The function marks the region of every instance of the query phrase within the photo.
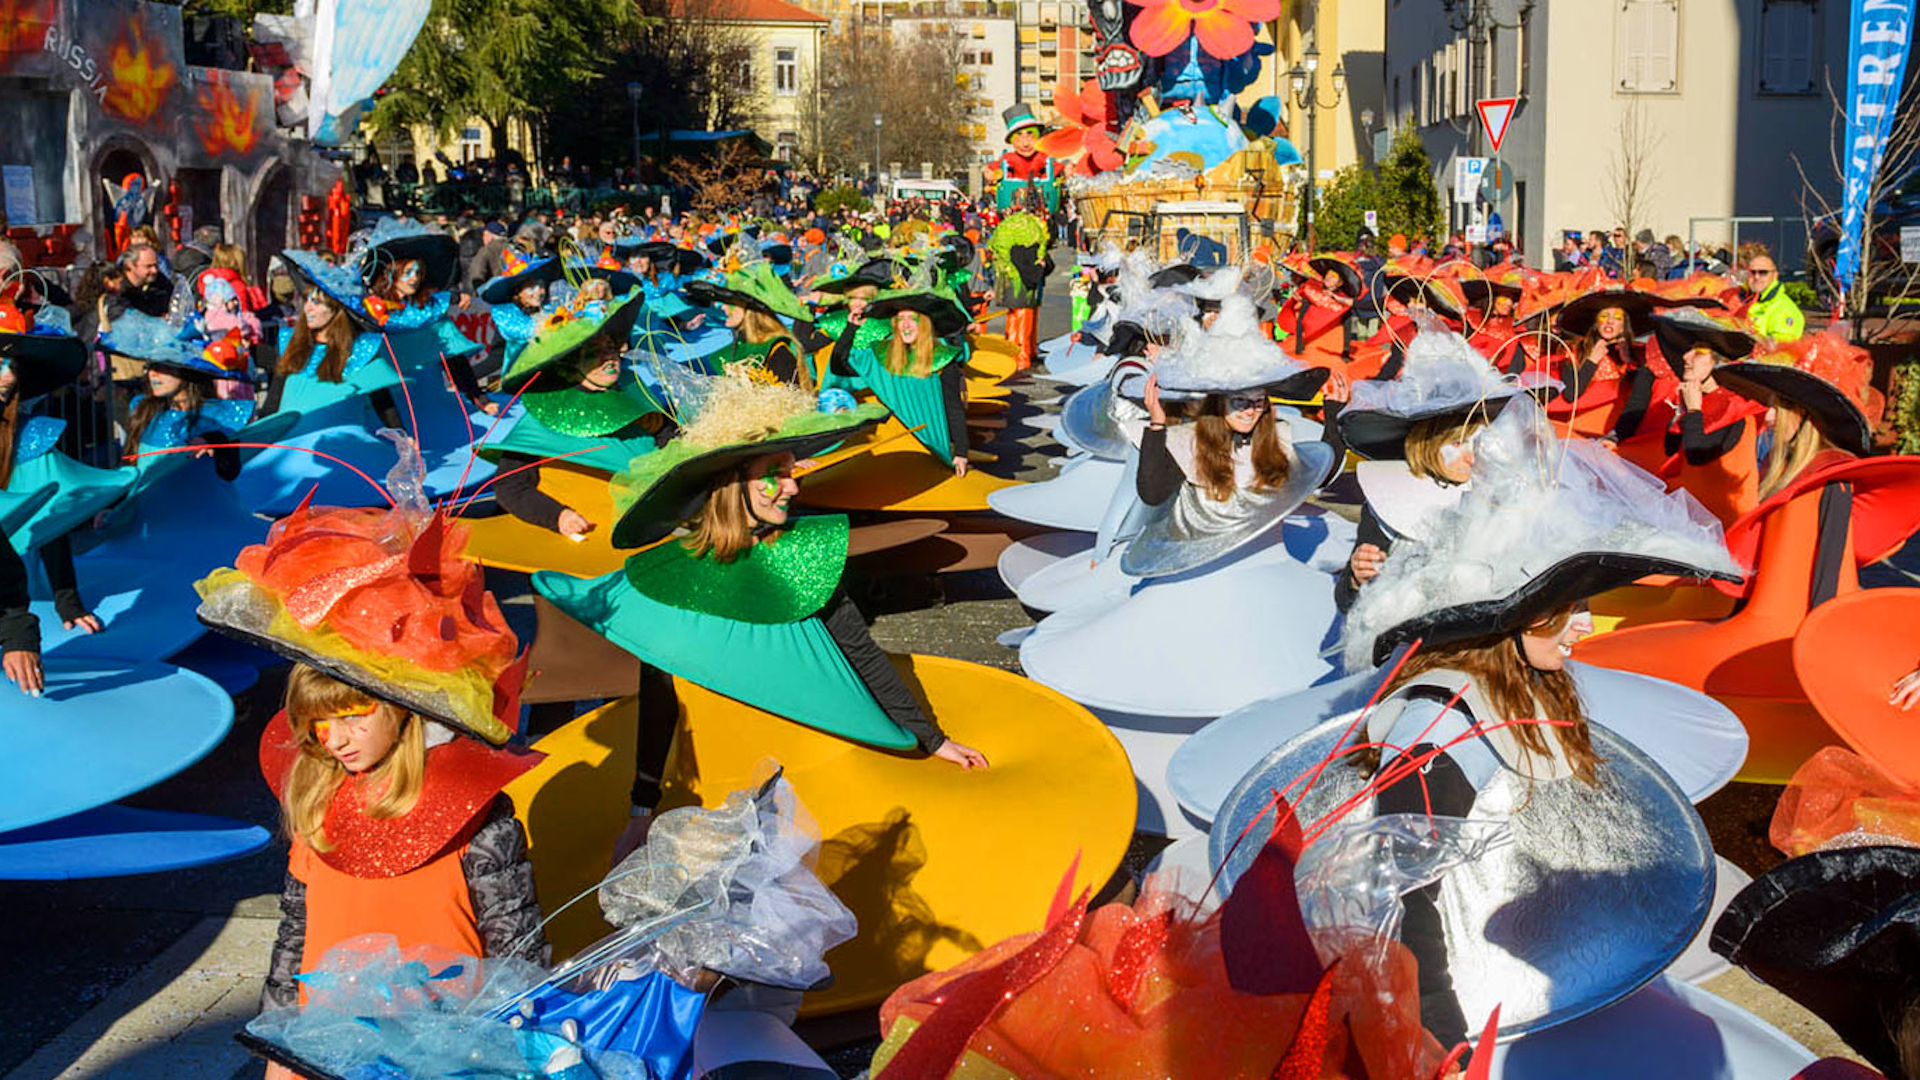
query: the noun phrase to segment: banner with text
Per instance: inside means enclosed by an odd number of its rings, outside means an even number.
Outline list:
[[[1864,221],[1875,175],[1881,164],[1889,131],[1900,99],[1911,39],[1916,0],[1851,0],[1845,172],[1840,241],[1834,268],[1835,283],[1843,291],[1850,288],[1858,271]]]

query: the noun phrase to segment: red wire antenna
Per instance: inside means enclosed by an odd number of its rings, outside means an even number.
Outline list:
[[[456,486],[443,502],[443,508],[457,500],[459,492],[464,489],[474,463],[477,459],[477,452],[480,446],[490,440],[493,433],[521,396],[541,376],[537,372],[511,396],[506,404],[494,416],[485,434],[476,442],[472,439],[472,429],[469,425],[469,455],[468,460]],[[454,511],[456,515],[464,511],[464,508]]]
[[[601,444],[558,455],[542,458],[503,473],[497,473],[477,488],[475,492],[453,512],[453,516],[459,516],[465,513],[481,495],[497,481],[506,477],[556,461],[605,449],[608,444]]]
[[[391,507],[397,505],[384,487],[354,465],[334,455],[310,448],[274,443],[236,442],[219,445],[240,449],[274,449],[306,453],[332,462],[345,468],[374,488]],[[199,453],[208,450],[208,446],[198,445],[149,450],[127,455],[125,459],[130,461],[149,456],[180,453]]]

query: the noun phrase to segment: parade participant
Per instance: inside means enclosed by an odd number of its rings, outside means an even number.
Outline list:
[[[536,332],[538,321],[547,307],[550,288],[560,279],[562,267],[560,257],[551,256],[537,260],[517,261],[516,267],[508,273],[485,282],[476,291],[475,295],[489,305],[489,315],[503,344],[502,369],[510,368]]]
[[[699,278],[688,283],[684,292],[695,305],[717,306],[723,311],[726,327],[734,332],[734,343],[704,359],[702,364],[711,372],[738,366],[809,391],[816,385],[811,363],[807,362],[798,340],[782,319],[803,323],[810,321],[810,314],[768,262],[760,258],[726,274],[721,283]]]
[[[1011,148],[983,168],[984,178],[995,185],[994,204],[1003,215],[1012,210],[1023,208],[1036,214],[1044,204],[1048,215],[1058,208],[1058,182],[1055,161],[1037,149],[1037,142],[1044,129],[1043,123],[1033,114],[1031,106],[1023,103],[1010,106],[1002,112],[1007,129],[1005,137]]]
[[[1525,288],[1525,274],[1520,268],[1509,264],[1501,264],[1487,269],[1482,276],[1460,275],[1459,285],[1471,311],[1465,321],[1469,344],[1508,375],[1519,375],[1528,368],[1530,360],[1523,332],[1515,321],[1516,310]]]
[[[0,319],[0,496],[10,497],[0,504],[0,524],[15,555],[23,559],[37,555],[63,626],[92,634],[104,626],[81,597],[69,535],[123,497],[134,480],[129,470],[102,470],[76,462],[57,447],[67,422],[43,413],[38,400],[77,379],[86,361],[86,348],[65,329],[63,310],[41,307],[30,325],[23,319],[13,324],[31,329],[12,330]]]
[[[796,516],[789,509],[800,486],[793,476],[795,460],[845,440],[885,417],[885,409],[870,404],[842,414],[817,411],[812,396],[784,383],[764,383],[737,371],[707,378],[696,408],[682,408],[680,435],[615,478],[615,547],[635,548],[669,537],[683,522],[691,532],[633,556],[624,569],[591,581],[550,573],[535,574],[534,589],[566,613],[651,665],[774,714],[859,742],[895,750],[914,749],[971,770],[988,765],[982,753],[949,740],[908,690],[841,585],[848,525],[845,516]],[[640,738],[635,807],[652,807],[672,739],[673,715],[648,719]]]
[[[1424,813],[1510,823],[1523,859],[1539,859],[1541,842],[1556,845],[1550,860],[1568,868],[1598,871],[1611,860],[1640,858],[1642,874],[1655,870],[1703,879],[1671,885],[1686,895],[1685,916],[1710,871],[1704,852],[1698,868],[1628,852],[1608,837],[1581,834],[1527,837],[1540,822],[1602,813],[1650,844],[1664,825],[1632,774],[1656,767],[1622,743],[1606,750],[1587,721],[1602,703],[1584,700],[1566,664],[1572,645],[1592,629],[1582,605],[1587,596],[1653,572],[1738,577],[1717,525],[1686,497],[1664,494],[1656,480],[1590,443],[1557,441],[1526,402],[1513,401],[1483,435],[1470,491],[1430,529],[1428,538],[1401,551],[1360,595],[1348,616],[1343,643],[1349,671],[1386,662],[1398,647],[1419,643],[1394,670],[1378,707],[1365,714],[1365,733],[1350,730],[1348,760],[1362,778],[1374,778],[1383,765],[1420,766],[1386,781],[1362,816]],[[1521,990],[1478,943],[1496,930],[1473,922],[1515,898],[1499,895],[1500,872],[1483,866],[1470,875],[1454,874],[1407,895],[1400,936],[1419,961],[1422,1020],[1444,1046],[1456,1044],[1503,997],[1502,1024],[1523,1023],[1527,1012],[1567,1006],[1533,987]],[[1551,979],[1561,967],[1533,943],[1503,942],[1536,979]],[[1694,927],[1645,926],[1679,951]],[[1688,810],[1683,832],[1701,828]]]
[[[421,259],[398,256],[388,260],[373,259],[376,265],[365,302],[365,309],[381,327],[400,314],[418,316],[427,314],[434,306],[434,293],[425,281],[426,265]],[[479,347],[462,337],[463,348],[449,340],[448,335],[460,337],[449,320],[445,320],[446,331],[441,334],[443,349],[441,356],[448,362],[446,368],[457,390],[471,401],[476,410],[491,415],[498,413],[499,405],[488,398],[480,386],[467,357]],[[438,310],[443,320],[445,305],[442,300]],[[448,345],[454,349],[453,356],[446,353]]]
[[[672,426],[623,360],[622,354],[632,323],[645,302],[636,291],[618,299],[555,312],[502,378],[502,391],[518,394],[527,414],[500,439],[482,448],[480,454],[495,460],[502,474],[494,488],[497,505],[517,518],[572,538],[612,522],[590,520],[579,508],[563,504],[539,489],[543,458],[558,458],[558,465],[612,475],[671,437]]]
[[[862,320],[846,350],[836,347],[822,387],[871,392],[908,426],[925,449],[943,462],[950,462],[956,476],[965,476],[969,467],[964,395],[966,347],[949,343],[965,332],[968,317],[949,291],[925,285],[881,292],[862,310]]]
[[[1437,265],[1425,256],[1401,256],[1384,264],[1379,271],[1380,327],[1371,337],[1350,347],[1351,362],[1345,372],[1350,379],[1392,380],[1398,377],[1405,360],[1407,347],[1419,329],[1414,312],[1423,312],[1441,319],[1448,330],[1459,331],[1466,303],[1458,282],[1449,276],[1437,276]]]
[[[1038,196],[1029,192],[1012,202],[1015,209],[1001,220],[991,235],[989,244],[994,278],[993,297],[1006,309],[1006,336],[1016,348],[1019,370],[1030,368],[1038,348],[1038,310],[1042,302],[1045,282],[1053,267],[1050,251],[1051,232],[1039,212]]]
[[[1797,304],[1786,291],[1774,258],[1763,249],[1748,259],[1746,278],[1743,291],[1747,301],[1743,314],[1752,325],[1756,335],[1778,346],[1799,340],[1805,332],[1805,318]]]
[[[192,325],[183,328],[131,311],[114,322],[110,331],[102,335],[101,346],[108,351],[141,360],[146,366],[147,392],[129,401],[126,444],[129,458],[145,450],[166,449],[198,443],[209,447],[220,479],[231,480],[239,473],[239,453],[229,443],[251,418],[255,406],[251,398],[227,399],[215,397],[215,380],[244,377],[245,352],[237,352],[229,339],[210,340],[197,336]],[[149,457],[136,460],[137,470],[165,468],[163,462]]]
[[[403,429],[404,425],[388,389],[399,384],[398,376],[389,365],[371,365],[379,339],[373,335],[361,336],[341,303],[318,287],[307,288],[291,326],[281,329],[275,379],[261,411],[270,415],[284,410],[311,414],[359,393],[365,393],[384,427]]]
[[[1637,435],[1653,404],[1674,391],[1675,376],[1664,357],[1656,362],[1648,356],[1643,338],[1651,329],[1650,316],[1657,302],[1648,294],[1615,288],[1591,291],[1564,305],[1553,319],[1556,330],[1565,340],[1577,341],[1570,354],[1561,355],[1555,374],[1563,386],[1558,403],[1548,409],[1550,417],[1570,420],[1576,433],[1600,436],[1619,446]]]
[[[1755,339],[1739,324],[1688,307],[1654,314],[1653,331],[1664,356],[1682,358],[1678,393],[1665,405],[1672,416],[1665,428],[1663,449],[1667,456],[1658,473],[1673,487],[1685,488],[1725,524],[1731,524],[1759,503],[1758,436],[1766,404],[1723,387],[1713,375],[1716,365],[1750,355]]]
[[[526,664],[476,566],[458,557],[465,528],[431,512],[398,483],[399,505],[375,510],[300,509],[201,583],[200,620],[223,633],[296,660],[283,710],[267,724],[260,742],[261,767],[293,844],[263,1006],[290,1006],[302,992],[294,976],[315,969],[326,950],[364,933],[393,934],[401,947],[430,944],[474,956],[517,956],[543,961],[545,948],[523,832],[501,788],[541,760],[539,754],[502,748],[518,719],[518,691]],[[406,447],[401,467],[418,484],[418,462]],[[314,588],[350,569],[353,586]]]
[[[1361,589],[1378,575],[1398,539],[1428,540],[1436,515],[1455,505],[1471,486],[1475,437],[1520,390],[1497,375],[1464,338],[1431,320],[1409,343],[1405,367],[1397,379],[1358,382],[1335,424],[1346,447],[1365,459],[1355,472],[1364,499],[1356,542],[1344,572],[1336,577],[1335,600],[1342,612],[1351,608]]]
[[[1351,255],[1336,253],[1309,256],[1299,253],[1288,257],[1284,265],[1302,281],[1280,309],[1275,323],[1286,335],[1282,344],[1290,356],[1310,364],[1345,370],[1351,357],[1352,333],[1351,314],[1354,301],[1367,290],[1356,260]]]

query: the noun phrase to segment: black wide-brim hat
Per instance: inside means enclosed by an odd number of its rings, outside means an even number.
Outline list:
[[[1158,384],[1162,397],[1169,401],[1199,401],[1210,395],[1226,397],[1264,393],[1271,397],[1292,401],[1306,401],[1319,391],[1331,374],[1330,368],[1309,367],[1287,376],[1230,388]],[[1133,402],[1144,402],[1145,378],[1126,379],[1116,392]]]
[[[1156,289],[1165,288],[1188,284],[1201,276],[1202,270],[1188,263],[1178,263],[1161,268],[1149,277],[1149,286]]]
[[[1405,442],[1413,426],[1424,421],[1442,418],[1455,418],[1461,424],[1476,416],[1483,417],[1490,423],[1520,391],[1488,397],[1469,402],[1447,404],[1402,415],[1375,410],[1347,408],[1340,411],[1337,421],[1346,448],[1369,460],[1400,460],[1406,457]]]
[[[500,306],[510,303],[520,290],[529,285],[537,283],[549,285],[560,278],[562,271],[561,260],[553,255],[532,262],[516,273],[496,277],[486,282],[477,290],[476,295],[490,305]]]
[[[844,277],[815,283],[812,287],[814,291],[832,294],[844,294],[858,287],[869,286],[881,289],[891,288],[897,280],[903,280],[907,275],[907,268],[890,258],[875,258],[869,260]]]
[[[1591,330],[1600,313],[1609,308],[1621,308],[1628,322],[1629,335],[1636,338],[1651,332],[1653,327],[1652,316],[1657,311],[1683,307],[1718,307],[1718,302],[1708,298],[1682,298],[1670,299],[1631,289],[1606,289],[1585,294],[1561,306],[1554,318],[1554,326],[1557,332],[1568,338],[1580,338]]]
[[[765,301],[751,295],[705,279],[695,279],[684,286],[683,291],[688,302],[694,306],[709,307],[728,304],[774,316],[779,315]]]
[[[629,257],[646,257],[658,268],[676,257],[678,252],[683,250],[666,241],[655,240],[637,244],[628,254]]]
[[[1524,293],[1522,287],[1516,284],[1509,284],[1498,282],[1485,278],[1473,278],[1464,277],[1457,279],[1463,294],[1471,305],[1489,310],[1493,300],[1500,296],[1507,296],[1517,303]]]
[[[8,358],[15,373],[17,398],[23,401],[43,395],[75,382],[85,367],[87,348],[78,337],[70,335],[0,332],[0,357]]]
[[[404,235],[371,245],[363,254],[360,269],[362,280],[370,289],[377,279],[382,267],[409,260],[418,260],[422,266],[422,291],[441,291],[453,287],[459,274],[458,241],[446,233],[434,231]]]
[[[1904,1076],[1899,1046],[1893,1033],[1920,990],[1920,849],[1902,846],[1868,846],[1814,852],[1782,863],[1753,881],[1736,895],[1711,929],[1710,948],[1821,1018],[1856,1051],[1891,1078]]]
[[[677,274],[689,274],[705,268],[710,265],[710,260],[701,252],[689,248],[677,247],[673,249],[674,257],[673,272]]]
[[[884,409],[842,414],[847,422],[827,429],[748,442],[729,444],[682,459],[657,478],[623,511],[611,530],[611,546],[622,550],[643,547],[671,535],[677,527],[699,513],[715,481],[761,457],[786,452],[801,460],[873,428],[889,415]]]
[[[1873,441],[1871,425],[1862,407],[1832,382],[1793,366],[1755,361],[1742,361],[1717,366],[1713,376],[1721,385],[1743,396],[1759,400],[1762,392],[1792,401],[1812,415],[1819,428],[1839,447],[1860,456],[1871,455]]]
[[[1685,355],[1696,347],[1705,347],[1725,360],[1738,361],[1750,355],[1757,341],[1756,337],[1735,325],[1717,320],[1700,309],[1689,307],[1680,307],[1669,310],[1656,311],[1652,317],[1653,333],[1662,353],[1677,373]]]
[[[1358,297],[1366,291],[1367,286],[1360,268],[1348,258],[1329,255],[1320,255],[1309,258],[1308,265],[1318,274],[1323,275],[1329,269],[1336,270],[1341,276],[1350,295]]]
[[[930,319],[935,337],[948,338],[963,333],[971,321],[970,317],[950,296],[928,291],[878,298],[869,302],[866,308],[866,317],[872,319],[889,319],[902,310],[914,311]]]
[[[1521,631],[1561,608],[1654,574],[1739,580],[1736,576],[1706,570],[1677,560],[1624,552],[1599,551],[1577,553],[1558,561],[1514,591],[1498,598],[1455,605],[1412,618],[1382,633],[1374,642],[1374,663],[1384,663],[1398,646],[1419,639],[1425,649],[1460,641],[1507,636]]]

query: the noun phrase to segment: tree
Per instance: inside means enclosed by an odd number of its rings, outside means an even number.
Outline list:
[[[1314,239],[1321,250],[1344,250],[1354,248],[1364,233],[1364,212],[1369,209],[1379,210],[1380,185],[1374,173],[1361,165],[1353,164],[1340,169],[1331,181],[1317,191]]]
[[[496,147],[504,146],[507,123],[515,117],[539,118],[604,73],[607,37],[633,31],[641,17],[630,0],[436,0],[418,37],[392,78],[367,124],[377,132],[423,124],[446,136],[475,116],[488,126]]]
[[[959,59],[962,36],[909,33],[897,30],[852,32],[828,44],[816,108],[811,108],[803,126],[817,134],[819,156],[829,173],[861,174],[874,164],[876,139],[885,162],[898,161],[910,167],[929,162],[937,173],[955,175],[969,166],[972,152],[967,80]]]
[[[743,144],[736,142],[717,154],[683,163],[680,170],[683,181],[692,191],[691,208],[703,214],[717,214],[740,210],[765,184],[764,171],[758,167],[758,157]]]
[[[1800,181],[1802,214],[1814,233],[1809,242],[1809,275],[1822,293],[1835,300],[1838,313],[1849,320],[1855,342],[1877,342],[1896,329],[1895,322],[1920,301],[1920,265],[1901,261],[1897,234],[1879,220],[1896,197],[1911,194],[1915,167],[1920,165],[1920,77],[1910,77],[1884,142],[1882,159],[1864,194],[1858,264],[1851,288],[1843,294],[1834,278],[1834,260],[1838,250],[1843,207],[1831,193],[1845,190],[1847,109],[1828,83],[1831,105],[1830,161],[1825,183],[1815,183],[1796,154],[1793,159]],[[1913,383],[1900,404],[1909,408],[1920,391],[1920,379],[1910,375],[1901,384]]]
[[[1401,130],[1392,141],[1386,161],[1379,166],[1377,215],[1384,235],[1405,234],[1409,239],[1424,236],[1438,240],[1444,233],[1444,215],[1441,195],[1434,182],[1432,162],[1418,133],[1409,126]]]
[[[1647,121],[1640,99],[1633,97],[1616,127],[1615,148],[1606,173],[1609,207],[1616,223],[1625,230],[1629,239],[1625,250],[1626,270],[1630,277],[1637,271],[1638,257],[1631,240],[1639,231],[1653,201],[1652,191],[1661,136]]]

